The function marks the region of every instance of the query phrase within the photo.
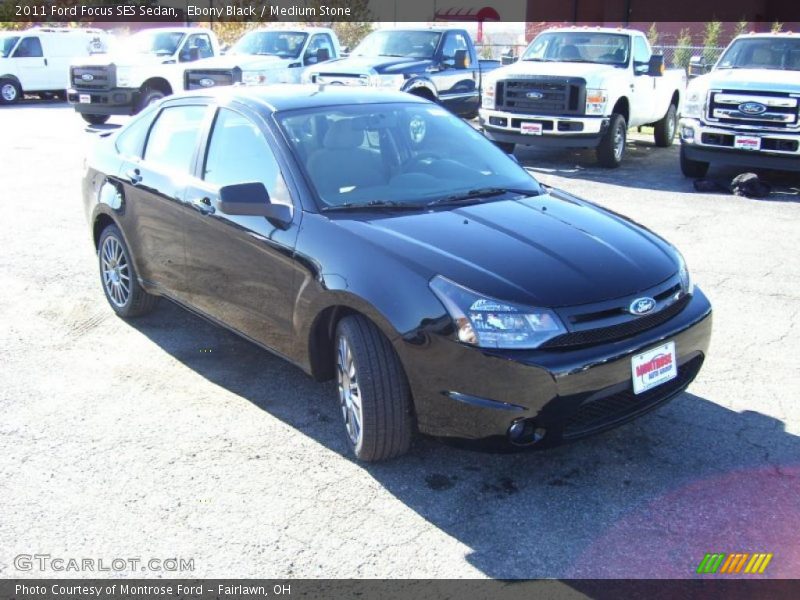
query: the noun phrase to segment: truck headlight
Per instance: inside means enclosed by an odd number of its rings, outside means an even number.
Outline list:
[[[489,109],[495,109],[496,105],[496,82],[488,82],[482,90],[482,99],[481,104],[482,108]]]
[[[511,349],[532,349],[557,336],[564,334],[566,330],[556,314],[548,309],[523,306],[487,297],[459,285],[441,276],[436,276],[429,283],[432,290],[443,304],[454,321],[459,341],[479,347]]]
[[[587,89],[586,94],[585,115],[604,115],[608,100],[608,96],[606,90],[600,89]]]
[[[128,67],[118,67],[116,74],[116,86],[123,88],[135,87],[132,83],[131,73],[131,69]]]
[[[262,70],[258,71],[242,71],[242,82],[246,85],[262,85],[275,82],[276,80],[276,72],[273,70]]]
[[[405,81],[404,75],[400,74],[377,74],[371,76],[370,82],[373,87],[391,88],[400,89]]]
[[[705,94],[700,90],[690,90],[687,94],[685,102],[683,104],[681,116],[689,118],[702,118],[705,104]]]

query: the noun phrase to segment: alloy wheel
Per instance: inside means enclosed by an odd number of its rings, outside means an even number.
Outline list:
[[[617,161],[621,160],[623,154],[625,142],[625,136],[623,127],[620,125],[615,129],[614,134],[614,155]]]
[[[105,239],[101,249],[101,268],[103,279],[103,284],[108,297],[113,304],[120,308],[124,307],[129,300],[131,291],[130,269],[127,257],[120,241],[112,236]]]
[[[340,405],[348,436],[352,444],[357,447],[361,441],[363,417],[361,392],[358,381],[358,376],[355,361],[349,344],[345,336],[340,336],[338,344],[337,359],[337,375]]]
[[[18,96],[17,89],[12,83],[5,83],[0,90],[0,93],[5,101],[11,103],[16,101]]]

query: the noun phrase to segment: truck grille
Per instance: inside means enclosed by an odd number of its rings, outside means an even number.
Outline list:
[[[711,121],[729,125],[750,126],[755,128],[794,129],[798,126],[798,97],[791,97],[788,93],[768,92],[744,92],[732,90],[719,90],[710,92],[707,117]]]
[[[73,88],[79,91],[98,91],[109,90],[116,86],[116,68],[112,65],[102,65],[100,66],[80,66],[72,67],[70,80]]]
[[[507,112],[540,115],[579,115],[584,113],[585,107],[585,80],[576,78],[552,77],[536,77],[505,80],[498,82],[496,90],[496,108]]]
[[[240,68],[236,67],[232,69],[191,69],[186,71],[184,77],[184,86],[185,90],[205,89],[213,87],[228,86],[241,82],[242,78],[242,73]]]
[[[335,85],[358,86],[368,86],[370,83],[368,74],[340,73],[330,72],[312,75],[312,83],[323,83]]]

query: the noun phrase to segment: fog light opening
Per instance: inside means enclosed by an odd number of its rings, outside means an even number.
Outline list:
[[[510,442],[516,445],[525,446],[535,444],[544,438],[546,434],[546,429],[541,427],[537,427],[533,420],[520,419],[512,423],[509,428],[507,434]]]
[[[683,140],[690,141],[694,140],[695,133],[693,128],[689,127],[683,127],[681,132],[681,136]]]

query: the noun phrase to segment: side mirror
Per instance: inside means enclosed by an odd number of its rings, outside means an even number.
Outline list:
[[[650,57],[647,71],[648,75],[655,77],[659,77],[663,75],[665,70],[664,65],[664,55],[655,55],[655,54]]]
[[[330,52],[328,48],[318,48],[316,55],[317,59],[317,63],[328,61],[330,58]]]
[[[287,205],[271,203],[270,197],[263,183],[258,182],[235,184],[221,187],[219,191],[219,210],[227,215],[252,216],[261,216],[266,218],[275,225],[284,229],[288,227],[292,220],[292,209]]]
[[[191,48],[182,50],[179,56],[179,62],[193,62],[199,59],[200,55],[198,48]]]
[[[501,57],[501,64],[504,65],[509,65],[515,63],[519,59],[515,56],[505,55]]]
[[[463,49],[455,51],[454,60],[454,67],[457,69],[466,69],[468,65],[468,57],[467,50]]]
[[[708,66],[705,62],[703,56],[697,55],[691,58],[689,63],[688,70],[688,77],[696,77],[704,74],[708,72]]]

